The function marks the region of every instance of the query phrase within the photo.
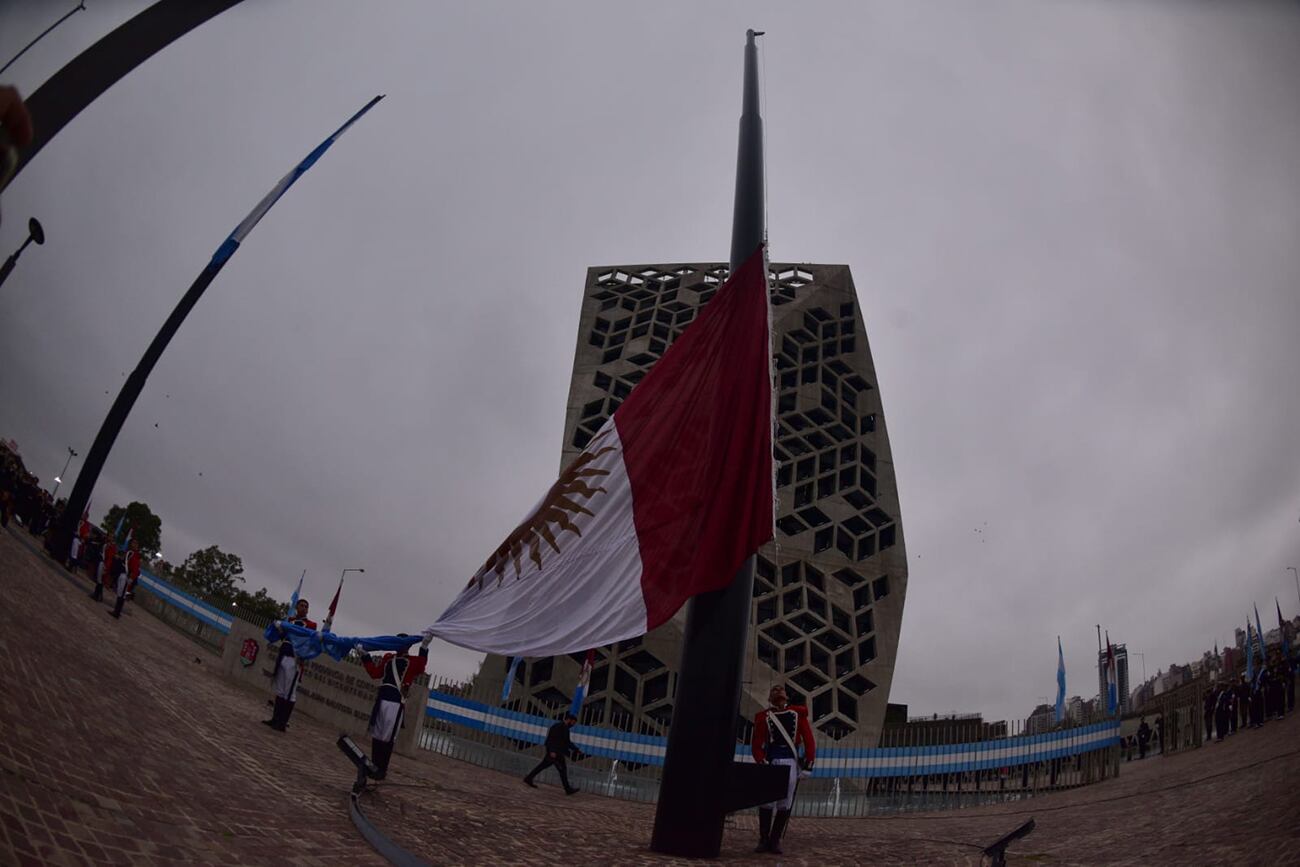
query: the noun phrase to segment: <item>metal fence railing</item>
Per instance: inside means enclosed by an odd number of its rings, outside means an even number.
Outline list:
[[[987,739],[956,741],[971,730],[967,720],[908,726],[887,732],[880,746],[822,739],[811,776],[800,781],[796,814],[816,816],[852,816],[964,807],[1026,798],[1042,792],[1090,784],[1117,774],[1120,721],[1109,717],[1040,731],[1018,722],[986,726]],[[431,684],[420,743],[423,748],[495,770],[522,775],[536,763],[548,726],[568,708],[562,705],[542,706],[542,714],[525,712],[518,701],[503,703],[488,691],[436,679]],[[654,801],[659,792],[666,738],[631,717],[611,717],[604,726],[575,725],[571,736],[580,754],[570,764],[570,778],[587,790],[629,800]],[[739,761],[752,761],[746,727],[741,727],[735,752]]]

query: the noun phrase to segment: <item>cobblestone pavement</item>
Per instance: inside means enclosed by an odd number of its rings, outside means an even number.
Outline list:
[[[219,676],[214,654],[132,605],[120,623],[87,597],[88,588],[15,539],[12,529],[0,539],[0,864],[383,864],[348,820],[346,791],[353,775],[333,744],[336,732],[297,714],[288,734],[276,734],[258,722],[267,714],[266,694],[244,690]],[[753,855],[752,819],[742,818],[725,835],[722,861],[800,864],[980,864],[980,848],[1033,816],[1038,828],[1010,849],[1010,864],[1300,864],[1300,721],[1293,717],[1180,756],[1125,765],[1119,779],[1026,802],[942,813],[859,819],[795,819],[786,839],[787,857]],[[647,850],[654,807],[582,794],[567,799],[557,788],[527,789],[517,778],[430,754],[394,758],[390,780],[362,798],[368,817],[402,846],[436,864],[629,864],[674,862]]]

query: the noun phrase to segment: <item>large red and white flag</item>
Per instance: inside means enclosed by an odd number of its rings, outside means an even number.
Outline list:
[[[508,656],[549,656],[581,651],[645,633],[670,619],[690,596],[727,587],[746,558],[773,536],[772,399],[765,258],[761,246],[725,283],[523,521],[494,552],[452,604],[426,632],[454,644]]]

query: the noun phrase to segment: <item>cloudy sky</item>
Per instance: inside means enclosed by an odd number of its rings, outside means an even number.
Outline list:
[[[1070,694],[1095,694],[1096,623],[1130,646],[1134,679],[1228,641],[1254,601],[1270,622],[1275,594],[1290,617],[1299,605],[1288,565],[1300,565],[1300,107],[1300,15],[1293,4],[1024,1],[857,3],[377,3],[250,0],[183,38],[111,89],[56,137],[3,195],[0,255],[22,243],[29,214],[44,221],[49,242],[28,248],[0,298],[0,435],[16,438],[30,469],[51,479],[71,446],[83,454],[141,350],[224,237],[284,172],[375,93],[389,95],[278,204],[209,289],[156,368],[99,481],[93,510],[140,498],[162,515],[164,555],[175,561],[211,543],[243,556],[250,584],[285,598],[305,567],[308,595],[323,605],[343,567],[367,568],[349,581],[338,627],[356,633],[418,630],[431,622],[555,476],[586,266],[727,258],[744,28],[762,28],[772,260],[848,263],[858,286],[892,439],[911,573],[892,699],[920,713],[976,710],[997,718],[1024,714],[1055,691],[1055,636],[1064,642]],[[94,0],[4,74],[25,93],[147,2]],[[6,59],[74,3],[6,1],[0,8],[0,56]],[[436,644],[434,668],[458,677],[474,670],[479,655]]]

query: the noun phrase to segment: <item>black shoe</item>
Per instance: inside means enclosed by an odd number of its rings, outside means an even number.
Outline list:
[[[276,720],[272,719],[264,720],[263,719],[262,724],[272,727],[276,726]]]
[[[528,786],[536,789],[538,786],[529,778],[526,777],[522,779],[523,783]]]
[[[782,849],[778,840],[774,840],[770,842],[767,851],[773,854],[780,855],[784,854]]]
[[[765,839],[761,839],[754,851],[757,853],[765,853],[771,851],[770,845],[770,841]]]
[[[573,795],[581,791],[576,787],[565,788],[565,795]]]

